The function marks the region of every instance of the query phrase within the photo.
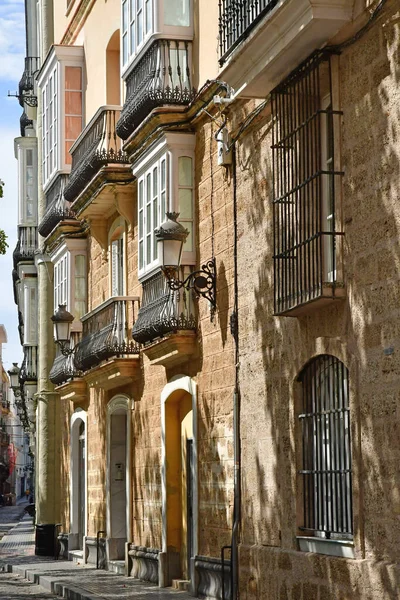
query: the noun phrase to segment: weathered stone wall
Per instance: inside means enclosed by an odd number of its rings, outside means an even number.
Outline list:
[[[398,207],[400,162],[399,19],[398,4],[392,0],[364,37],[344,50],[339,59],[342,119],[341,142],[343,177],[342,219],[344,231],[344,266],[346,300],[297,318],[273,317],[273,248],[270,135],[271,124],[268,115],[242,137],[238,145],[239,278],[239,305],[243,508],[241,558],[241,598],[248,600],[270,598],[345,598],[398,598],[400,549],[399,497],[400,493],[398,432],[400,423],[400,413],[398,408],[400,359],[399,264],[399,240],[400,216]],[[299,449],[296,438],[295,381],[302,368],[312,357],[324,353],[336,355],[349,368],[353,472],[354,539],[356,559],[348,560],[296,552],[297,519],[296,500],[299,484],[296,472],[296,459]]]

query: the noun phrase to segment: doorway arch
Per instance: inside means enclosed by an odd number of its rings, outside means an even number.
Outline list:
[[[87,534],[87,445],[86,441],[87,437],[87,414],[83,409],[79,408],[71,415],[70,433],[71,431],[70,454],[70,532],[68,544],[69,550],[83,550],[84,539]]]
[[[131,488],[130,484],[131,462],[131,422],[130,418],[131,400],[127,395],[119,395],[110,400],[107,406],[107,471],[106,486],[107,508],[107,560],[122,560],[125,556],[125,543],[131,541]]]
[[[177,375],[164,388],[161,395],[162,457],[162,550],[166,559],[164,581],[164,585],[170,585],[173,578],[190,580],[192,588],[194,580],[194,559],[198,551],[198,490],[197,447],[197,401],[196,384],[189,376]]]

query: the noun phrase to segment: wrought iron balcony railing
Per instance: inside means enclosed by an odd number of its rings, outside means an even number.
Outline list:
[[[13,253],[14,267],[16,267],[19,262],[29,260],[33,260],[34,252],[37,247],[37,227],[33,226],[25,226],[19,227],[18,236],[19,238]]]
[[[67,356],[63,355],[59,349],[59,353],[55,359],[53,365],[50,371],[49,378],[54,385],[61,385],[78,377],[80,377],[81,373],[76,367],[74,361],[74,354],[72,353]],[[71,343],[72,347],[77,346],[81,339],[81,332],[72,332],[71,337]]]
[[[32,382],[37,380],[37,346],[24,346],[24,356],[20,371],[19,378],[21,385],[28,381]]]
[[[220,66],[224,63],[233,50],[248,36],[251,31],[264,17],[268,13],[277,5],[278,0],[219,0],[219,34],[220,56]]]
[[[64,193],[65,186],[68,175],[61,175],[56,178],[54,183],[46,194],[46,203],[47,205],[45,213],[39,225],[38,230],[43,237],[47,237],[60,221],[67,219],[73,219],[74,217],[73,211],[70,208],[70,203],[65,200]]]
[[[94,176],[103,166],[110,164],[124,164],[129,163],[127,156],[122,149],[122,143],[116,132],[116,123],[120,117],[121,109],[115,106],[102,106],[97,112],[78,138],[71,149],[72,159],[72,166],[70,175],[64,191],[64,196],[67,201],[73,202]]]
[[[143,283],[143,292],[142,305],[139,311],[137,320],[133,328],[132,335],[134,340],[142,344],[150,343],[156,339],[172,333],[176,333],[179,330],[196,330],[196,322],[194,302],[192,292],[186,292],[185,290],[175,291],[170,290],[167,284],[165,277],[161,271],[160,271]]]
[[[195,96],[195,91],[191,84],[190,68],[191,64],[191,42],[171,40],[156,40],[133,69],[126,81],[126,101],[121,112],[121,117],[116,126],[116,132],[124,141],[150,113],[154,108],[167,105],[188,105]]]
[[[86,315],[82,317],[83,328],[81,341],[77,346],[75,354],[75,368],[81,371],[86,371],[111,358],[119,358],[139,354],[140,348],[132,339],[132,328],[135,321],[135,307],[138,303],[138,297],[113,297]]]

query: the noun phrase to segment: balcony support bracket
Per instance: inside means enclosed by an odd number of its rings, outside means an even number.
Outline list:
[[[92,235],[100,246],[102,250],[102,257],[104,261],[108,261],[108,234],[107,223],[101,220],[97,219],[90,219],[90,228]]]

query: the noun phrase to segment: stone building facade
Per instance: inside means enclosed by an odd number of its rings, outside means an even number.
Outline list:
[[[40,259],[48,266],[38,274],[41,297],[48,298],[39,315],[43,336],[39,349],[43,394],[39,390],[38,439],[49,420],[39,403],[50,397],[55,417],[51,437],[57,484],[62,490],[51,518],[39,511],[49,526],[62,522],[59,538],[64,557],[88,562],[167,586],[189,589],[196,596],[252,599],[281,598],[397,598],[399,585],[397,532],[398,526],[396,325],[397,167],[399,14],[396,0],[219,2],[157,1],[60,2],[40,3],[48,37],[43,42],[38,84],[39,194]],[[165,212],[180,212],[179,221],[189,232],[171,284],[154,231],[165,224]],[[44,349],[51,344],[50,316],[62,304],[73,317],[69,341],[54,357]],[[188,286],[198,270],[208,274],[214,297],[203,281],[199,299]],[[52,466],[43,466],[36,488],[50,484]],[[175,280],[188,282],[178,290],[172,287]],[[51,447],[43,443],[41,458]]]

